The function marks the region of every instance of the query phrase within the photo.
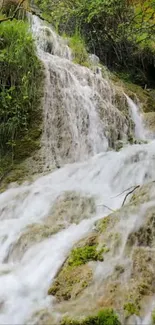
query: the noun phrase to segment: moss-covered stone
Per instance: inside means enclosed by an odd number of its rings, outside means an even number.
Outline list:
[[[69,266],[76,266],[80,265],[85,264],[90,261],[103,261],[103,253],[107,252],[107,248],[105,247],[104,247],[98,251],[97,249],[97,245],[95,245],[89,246],[87,245],[83,247],[78,247],[72,250],[72,251],[69,258],[68,263]]]
[[[130,303],[126,303],[123,308],[124,308],[124,310],[127,318],[128,317],[132,315],[139,315],[139,306],[136,305],[136,304],[129,302]]]
[[[148,112],[144,114],[143,115],[145,126],[148,130],[154,134],[155,132],[155,112]]]
[[[127,244],[128,244],[131,246],[135,245],[140,246],[145,246],[154,247],[155,245],[155,209],[153,208],[151,208],[146,211],[146,212],[143,224],[137,231],[131,233],[128,238]]]
[[[154,182],[150,182],[150,183],[145,184],[142,186],[141,186],[135,190],[130,200],[130,204],[137,206],[145,202],[148,202],[151,198],[152,200],[155,196],[155,190],[154,192],[155,187],[155,183]]]
[[[95,225],[92,232],[76,244],[59,273],[50,289],[49,293],[54,295],[57,298],[56,305],[58,312],[67,313],[74,318],[68,320],[74,322],[79,315],[88,316],[99,308],[112,308],[117,310],[123,324],[130,324],[130,319],[138,316],[142,317],[145,313],[144,309],[150,300],[154,295],[155,268],[154,245],[154,208],[141,210],[141,204],[154,200],[155,190],[155,182],[144,185],[135,190],[131,199],[125,206],[106,217],[95,222]],[[104,261],[99,264],[96,258],[96,251],[100,253],[100,249],[106,249],[102,252]],[[131,222],[135,222],[135,227],[131,227]],[[125,251],[130,246],[129,252]],[[130,240],[135,234],[134,240]],[[137,218],[138,214],[141,219]]]
[[[75,248],[73,248],[68,258],[55,280],[48,292],[48,293],[56,296],[59,301],[73,299],[77,296],[91,283],[93,274],[91,268],[87,262],[94,261],[103,261],[104,259],[103,255],[107,253],[110,250],[105,246],[99,247],[97,241],[97,236],[94,232],[94,234],[89,235],[86,239],[82,240],[77,244]]]
[[[72,299],[76,297],[91,283],[92,279],[92,272],[91,268],[87,265],[81,265],[73,267],[66,265],[65,265],[58,275],[58,276],[51,287],[48,291],[48,294],[56,296],[57,300],[59,301]]]

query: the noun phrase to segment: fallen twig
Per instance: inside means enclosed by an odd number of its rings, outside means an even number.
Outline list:
[[[127,193],[123,201],[122,205],[123,207],[125,203],[128,196],[132,193],[138,188],[140,187],[140,185],[136,185],[138,186],[135,186],[133,190]]]
[[[110,198],[115,198],[123,194],[127,191],[135,187],[136,186],[132,186],[128,188],[122,192],[115,196],[114,196]]]
[[[103,206],[110,210],[110,211],[114,212],[116,211],[110,208],[106,205],[102,204],[98,204],[97,206]]]

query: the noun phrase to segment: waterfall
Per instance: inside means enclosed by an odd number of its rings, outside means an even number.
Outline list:
[[[31,318],[32,314],[39,310],[49,306],[52,308],[52,299],[47,296],[47,291],[50,284],[60,266],[64,261],[73,244],[86,235],[91,228],[95,220],[108,214],[109,212],[101,203],[115,209],[120,207],[123,200],[123,196],[116,196],[126,189],[136,184],[143,184],[143,181],[155,180],[155,169],[154,150],[155,142],[146,145],[132,146],[122,150],[121,152],[113,152],[101,153],[84,162],[71,164],[41,178],[29,185],[25,184],[16,188],[11,188],[0,195],[0,299],[1,305],[0,324],[25,324]],[[87,196],[89,194],[95,198],[97,212],[91,218],[81,221],[78,225],[74,224],[52,236],[47,239],[42,239],[42,241],[31,246],[20,256],[18,252],[11,257],[12,248],[17,246],[18,240],[22,236],[29,225],[37,224],[42,225],[46,224],[47,217],[51,215],[51,209],[58,196],[67,191],[75,191]]]
[[[54,163],[61,165],[67,162],[81,161],[93,155],[107,150],[108,146],[112,146],[112,143],[118,139],[125,138],[130,126],[125,115],[115,107],[115,100],[114,91],[110,82],[107,78],[103,79],[100,73],[95,73],[89,69],[73,63],[72,58],[72,53],[67,44],[67,41],[61,38],[54,32],[50,26],[45,24],[38,17],[32,16],[32,30],[34,35],[37,40],[38,55],[44,64],[46,78],[45,85],[44,108],[44,131],[42,141],[42,153],[45,163],[45,167],[48,167]],[[95,60],[91,58],[91,64]],[[102,120],[100,117],[102,114]]]
[[[63,167],[45,176],[41,177],[31,184],[27,183],[16,187],[11,187],[0,195],[0,324],[32,324],[33,314],[47,307],[54,315],[55,309],[53,297],[47,295],[48,288],[75,243],[91,231],[95,221],[109,214],[108,207],[115,210],[120,208],[126,193],[123,193],[126,189],[155,179],[155,141],[145,144],[129,146],[119,152],[107,151],[111,136],[117,139],[118,133],[125,137],[129,126],[125,117],[114,105],[114,92],[109,81],[97,75],[88,69],[72,63],[72,54],[65,40],[60,39],[51,28],[40,21],[37,17],[33,17],[32,29],[38,44],[38,55],[44,63],[46,75],[44,105],[44,131],[42,139],[42,154],[45,158],[45,164],[46,168],[54,162],[60,164],[68,163]],[[53,207],[57,201],[64,193],[78,193],[79,196],[94,199],[96,210],[81,221],[80,216],[77,222],[68,222],[68,213],[66,213],[63,227],[52,233],[56,220],[54,216],[49,227],[49,218],[52,218]],[[135,124],[137,137],[144,138],[144,130],[140,127],[137,108],[133,107],[133,102],[128,99],[132,111]],[[33,233],[29,234],[35,225],[39,228],[49,232],[33,243]],[[124,234],[126,234],[129,224],[125,219]],[[100,118],[99,108],[103,109],[103,119]],[[20,243],[24,240],[23,247]],[[139,211],[137,218],[141,216]],[[60,209],[57,216],[59,218]]]
[[[142,116],[141,116],[139,108],[137,104],[130,98],[126,95],[127,100],[129,107],[131,116],[132,116],[133,121],[135,124],[135,137],[140,140],[146,140],[146,131],[144,127]]]

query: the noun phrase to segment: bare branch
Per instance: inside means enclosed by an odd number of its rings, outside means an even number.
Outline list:
[[[125,203],[128,196],[132,193],[138,188],[141,186],[139,185],[138,185],[134,187],[134,189],[127,193],[123,201],[122,205],[123,207]]]
[[[113,212],[114,212],[116,211],[110,208],[106,205],[102,204],[98,204],[97,206],[104,206],[105,207],[109,210]]]
[[[111,197],[112,198],[116,198],[123,194],[127,191],[134,188],[136,186],[132,186],[126,189],[122,192],[115,196]]]
[[[18,4],[12,16],[1,19],[0,18],[0,23],[10,20],[13,20],[14,19],[16,14],[18,11],[19,10],[21,9],[21,6],[25,0],[21,0]]]

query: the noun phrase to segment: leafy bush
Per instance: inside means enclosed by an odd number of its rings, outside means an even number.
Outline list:
[[[29,131],[33,128],[34,134],[35,132],[34,122],[37,129],[41,121],[41,111],[39,107],[41,94],[41,88],[43,77],[43,73],[40,61],[37,58],[33,39],[30,32],[28,30],[28,25],[22,21],[14,20],[0,24],[0,100],[1,104],[0,111],[0,155],[1,157],[11,152],[13,159],[16,151],[16,156],[18,156],[18,150],[16,150],[16,145],[19,146],[21,140],[29,137],[29,142],[33,141],[33,135],[31,139]],[[36,135],[35,135],[34,139],[36,139]]]
[[[72,51],[74,58],[74,62],[78,64],[84,65],[85,66],[89,66],[89,61],[88,54],[86,50],[86,46],[84,41],[80,34],[76,32],[73,36],[69,38],[69,45],[72,50]]]
[[[88,317],[82,320],[77,321],[66,318],[63,321],[62,319],[61,325],[120,325],[120,322],[117,315],[116,314],[113,310],[114,309],[104,309],[100,311],[99,311],[97,315]]]
[[[149,81],[150,86],[155,85],[155,78],[154,59],[155,49],[154,45],[155,35],[155,4],[154,0],[133,1],[121,0],[59,0],[55,1],[45,0],[35,0],[36,4],[40,7],[46,17],[57,27],[60,32],[65,31],[68,35],[73,35],[77,28],[86,40],[90,52],[97,54],[100,58],[101,62],[109,67],[110,69],[124,73],[125,72],[130,72],[129,79],[143,86]]]

